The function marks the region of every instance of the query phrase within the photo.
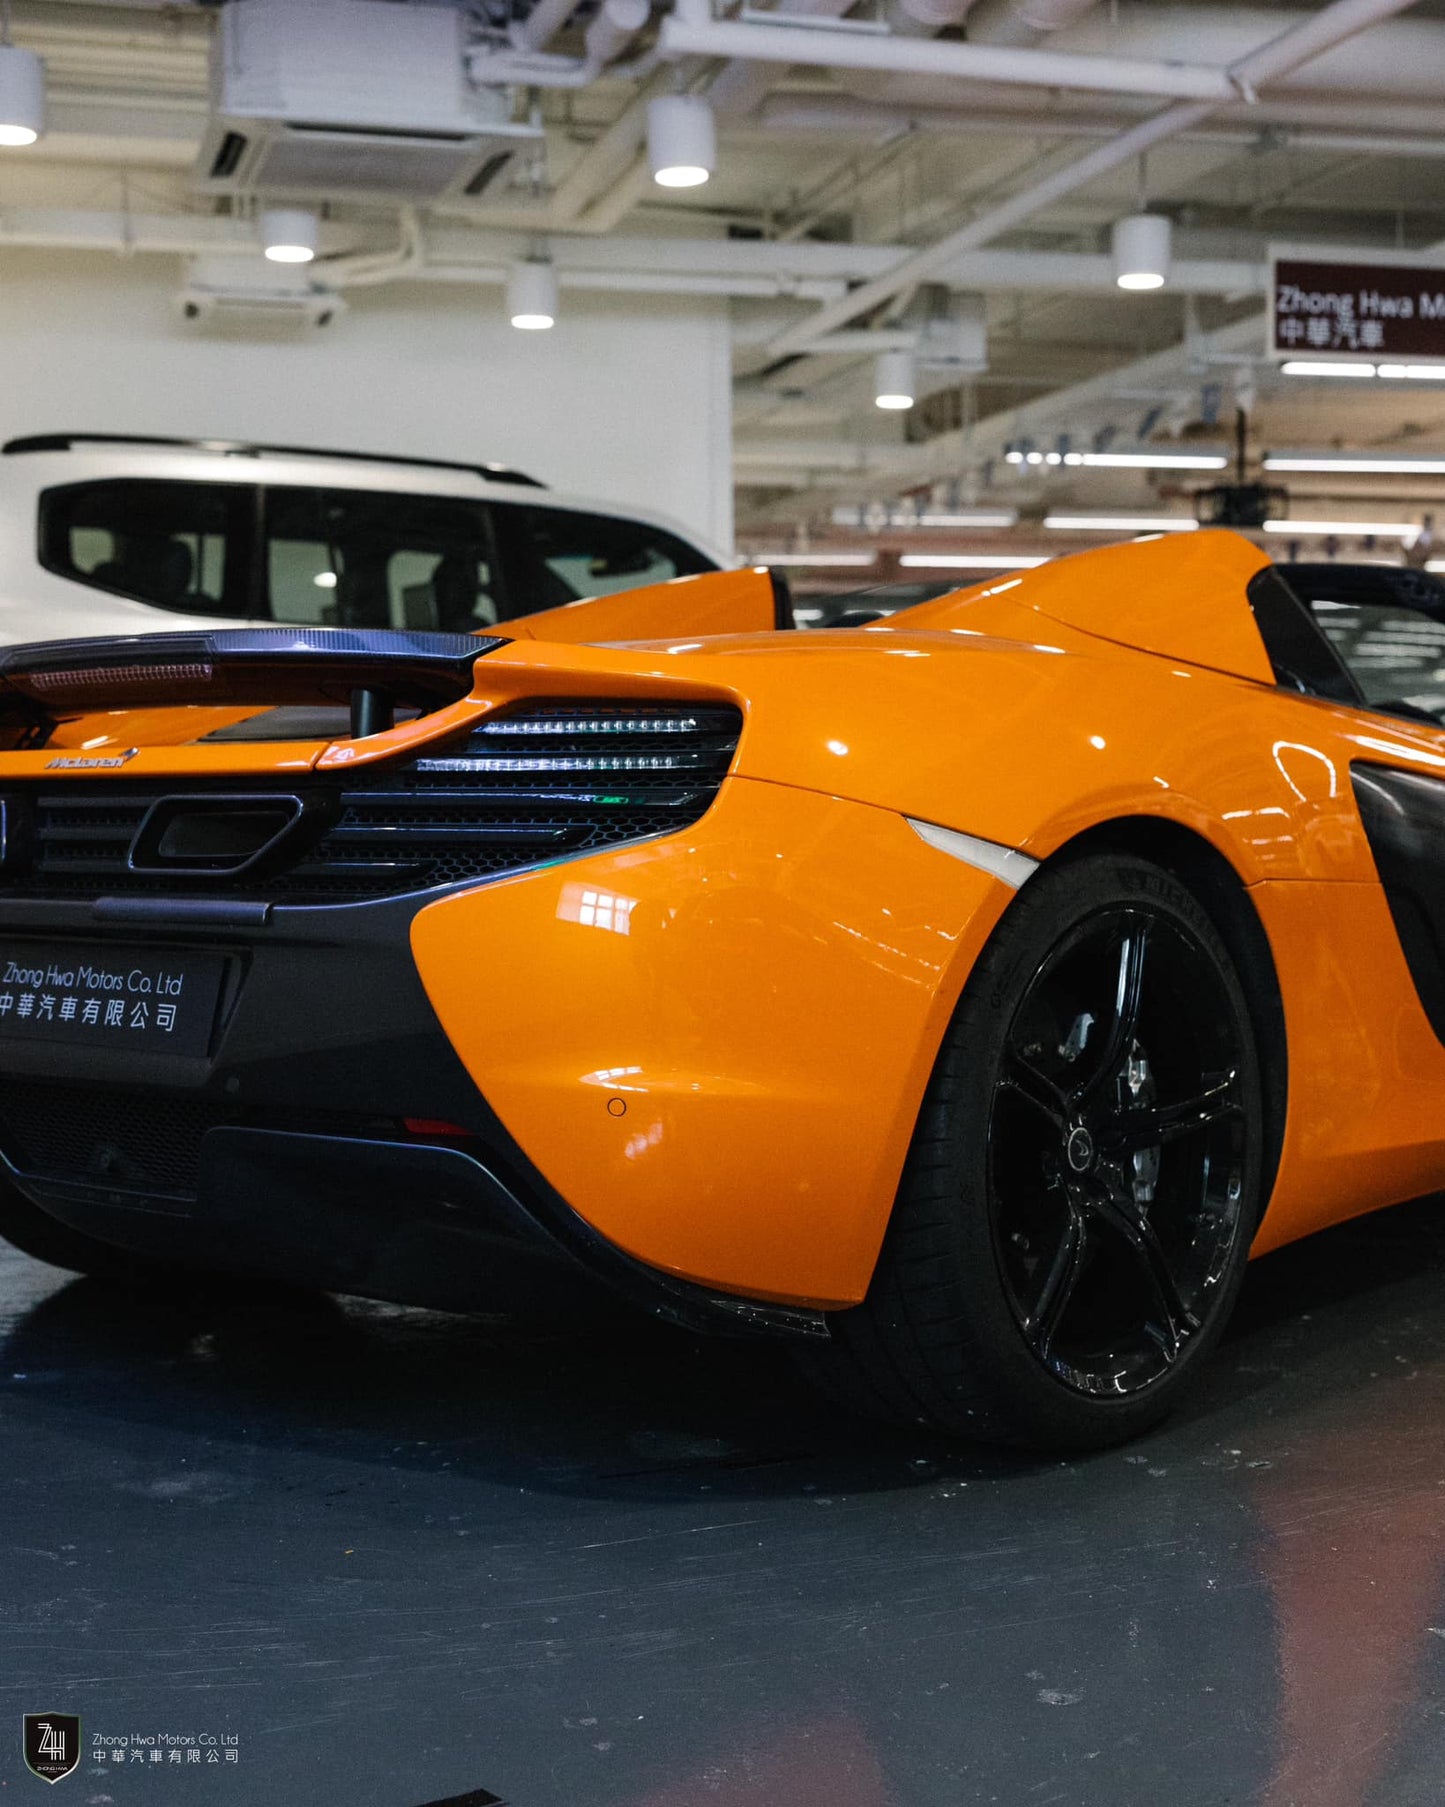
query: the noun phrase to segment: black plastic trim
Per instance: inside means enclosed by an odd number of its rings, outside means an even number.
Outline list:
[[[1247,586],[1247,595],[1262,640],[1278,683],[1304,693],[1352,706],[1363,706],[1363,697],[1352,675],[1288,580],[1288,567],[1268,566],[1256,573]]]
[[[1445,1045],[1445,782],[1422,774],[1357,761],[1350,766],[1353,791],[1405,959],[1423,1009],[1437,1038]]]
[[[790,582],[785,572],[777,567],[768,567],[768,573],[771,584],[774,607],[774,628],[779,631],[793,630],[796,626]]]
[[[401,664],[441,669],[451,676],[466,676],[477,658],[508,642],[503,638],[384,629],[311,628],[279,626],[110,636],[17,644],[0,649],[0,677],[33,676],[41,673],[172,664],[199,660],[219,664],[285,661],[345,669],[354,664]]]

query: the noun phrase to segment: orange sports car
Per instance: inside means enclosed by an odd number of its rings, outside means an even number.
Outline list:
[[[1421,571],[1272,564],[1242,537],[1202,531],[1084,554],[924,602],[867,626],[798,633],[767,571],[719,572],[507,622],[508,638],[251,628],[11,648],[0,656],[0,1156],[0,1230],[26,1251],[79,1271],[214,1267],[443,1308],[509,1309],[608,1289],[682,1325],[790,1339],[812,1372],[864,1408],[981,1437],[1076,1449],[1139,1432],[1187,1388],[1226,1323],[1248,1257],[1348,1216],[1445,1185],[1445,591]]]

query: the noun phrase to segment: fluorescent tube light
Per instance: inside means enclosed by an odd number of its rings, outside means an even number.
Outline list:
[[[1274,519],[1263,522],[1263,529],[1266,533],[1298,537],[1365,537],[1396,538],[1412,543],[1421,530],[1417,523],[1387,522]]]
[[[1353,363],[1295,359],[1284,362],[1281,366],[1282,373],[1289,376],[1310,377],[1334,377],[1364,379],[1373,379],[1377,373],[1375,363]]]
[[[1044,518],[1043,525],[1046,529],[1064,531],[1091,531],[1143,534],[1194,531],[1199,523],[1191,517],[1177,516],[1109,515],[1097,514],[1051,514]]]
[[[1224,453],[1172,453],[1147,451],[1136,452],[1069,452],[1064,454],[1062,461],[1065,466],[1104,469],[1219,470],[1227,468],[1230,459]]]
[[[833,551],[801,552],[765,551],[752,554],[748,560],[749,564],[797,567],[849,567],[858,568],[872,566],[876,561],[876,554],[872,552]]]
[[[1046,556],[943,554],[904,554],[899,561],[901,567],[910,569],[975,570],[985,571],[1034,568],[1049,561]]]
[[[1268,453],[1263,460],[1265,471],[1288,473],[1409,475],[1445,475],[1445,455],[1432,457],[1398,457],[1355,454],[1318,454]]]

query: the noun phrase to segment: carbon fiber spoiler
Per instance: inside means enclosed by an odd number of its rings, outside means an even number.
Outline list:
[[[109,637],[25,644],[0,650],[0,723],[29,737],[58,718],[94,709],[205,704],[349,703],[353,736],[375,733],[390,725],[398,706],[432,710],[465,696],[471,690],[475,660],[507,642],[498,637],[400,631],[317,628],[243,628]]]

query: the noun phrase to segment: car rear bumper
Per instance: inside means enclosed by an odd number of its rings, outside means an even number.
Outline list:
[[[31,1202],[73,1228],[147,1255],[368,1296],[447,1309],[499,1311],[565,1307],[606,1291],[689,1327],[735,1333],[826,1334],[822,1314],[713,1292],[626,1256],[569,1207],[518,1148],[452,1049],[420,984],[408,941],[419,898],[329,908],[237,910],[229,922],[153,898],[119,925],[86,903],[0,902],[0,934],[85,949],[122,940],[153,951],[223,953],[230,973],[212,1053],[202,1056],[0,1040],[0,1161]]]
[[[821,1334],[825,1315],[865,1296],[929,1074],[964,978],[1012,893],[1008,884],[931,846],[898,813],[769,782],[730,778],[702,819],[684,830],[539,864],[487,882],[367,902],[307,906],[134,895],[78,901],[0,899],[0,944],[67,940],[117,956],[133,943],[169,957],[204,950],[211,974],[224,962],[223,1004],[205,1056],[154,1048],[25,1041],[0,1017],[0,1153],[34,1202],[78,1228],[137,1247],[409,1302],[492,1307],[512,1297],[589,1278],[669,1316],[704,1326]]]

